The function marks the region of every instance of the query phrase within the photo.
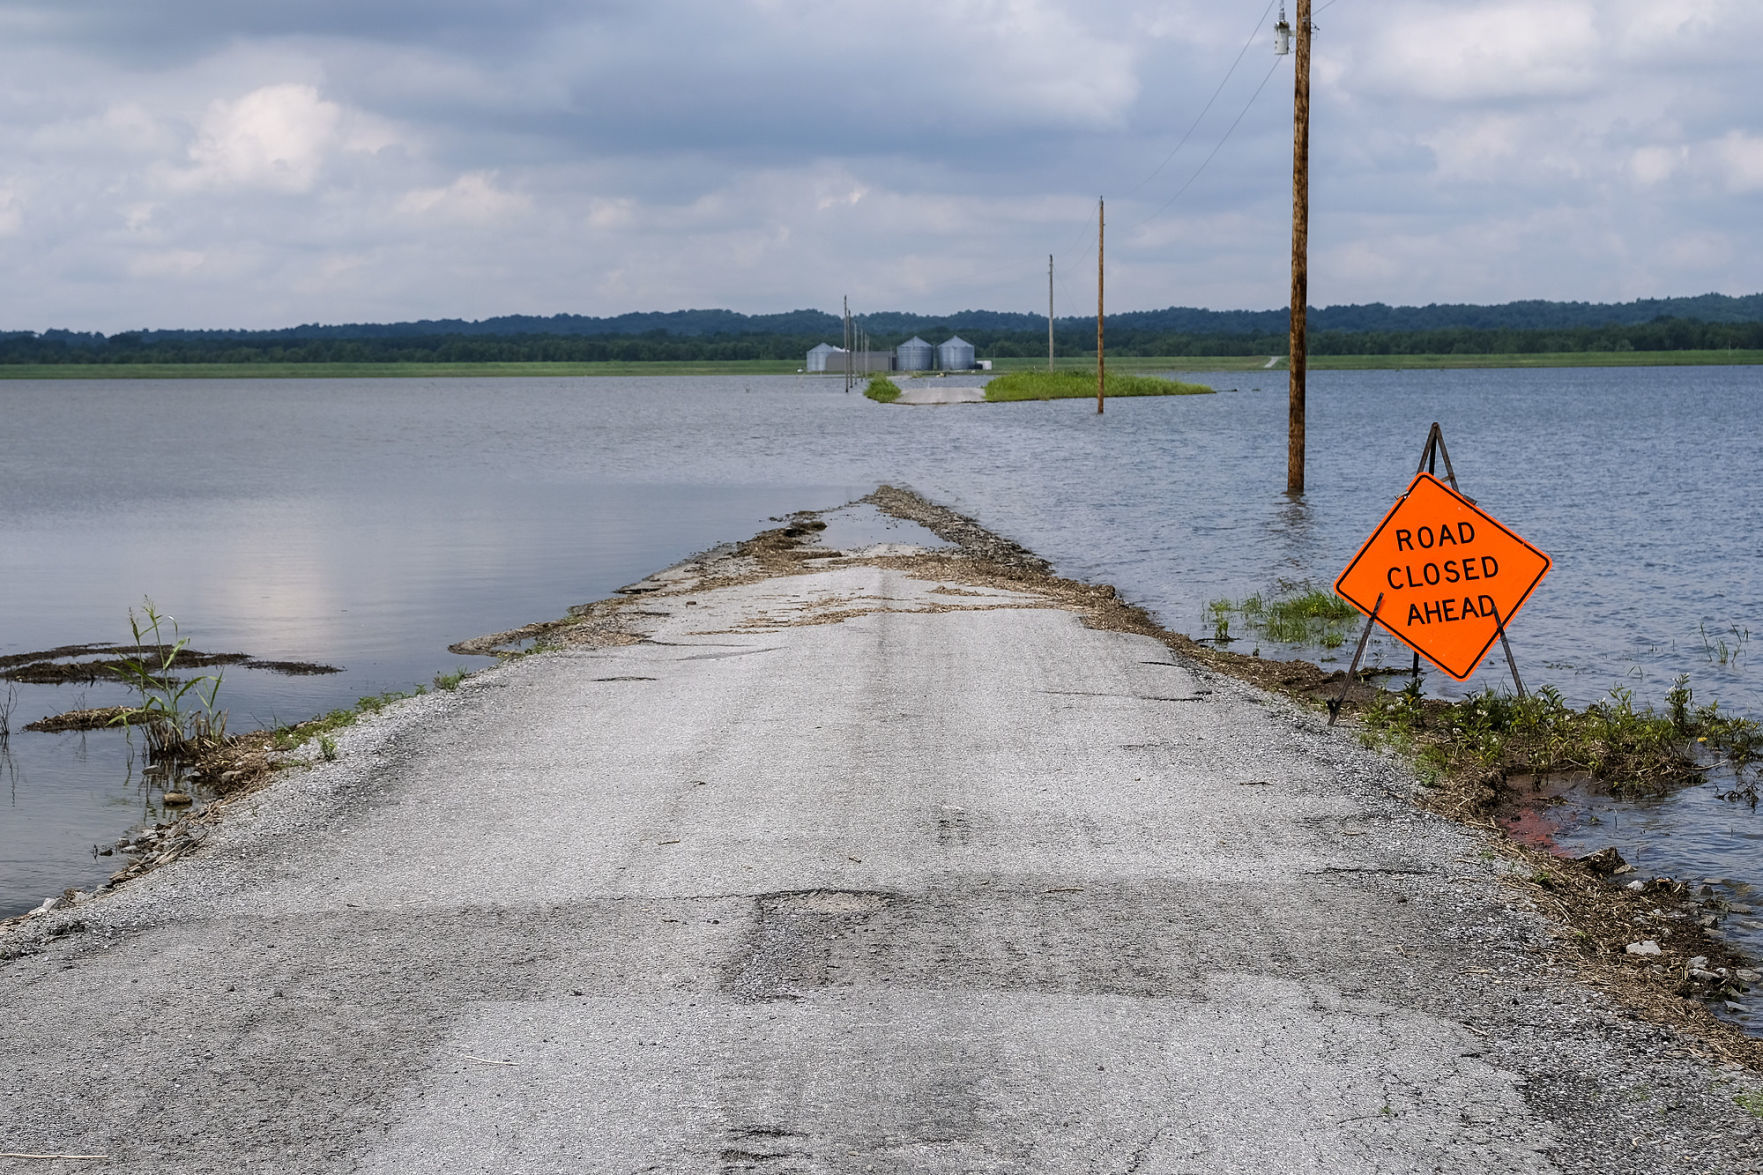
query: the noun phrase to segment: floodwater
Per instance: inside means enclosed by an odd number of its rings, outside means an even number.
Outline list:
[[[1086,401],[908,408],[875,405],[833,380],[800,377],[271,381],[0,381],[7,444],[0,470],[0,657],[71,644],[126,640],[128,609],[150,596],[201,650],[339,665],[338,675],[293,677],[229,667],[219,695],[234,730],[301,718],[484,661],[447,654],[450,642],[555,616],[698,550],[750,534],[791,510],[838,506],[886,481],[907,484],[1019,540],[1071,576],[1110,582],[1179,631],[1210,635],[1207,601],[1270,592],[1280,580],[1327,585],[1411,478],[1430,423],[1440,421],[1464,493],[1554,558],[1554,570],[1509,629],[1528,686],[1552,684],[1580,704],[1622,689],[1656,705],[1679,672],[1727,710],[1763,715],[1763,677],[1753,668],[1748,633],[1763,630],[1763,554],[1753,497],[1763,468],[1754,425],[1763,367],[1311,373],[1309,494],[1299,503],[1285,497],[1285,378],[1280,372],[1187,373],[1222,390],[1217,396],[1114,400],[1100,418]],[[124,701],[120,687],[19,684],[0,763],[0,917],[108,875],[115,859],[91,852],[159,811],[122,733],[38,734],[21,727],[47,714]],[[1576,845],[1614,844],[1644,868],[1763,889],[1758,816],[1701,786],[1652,805],[1603,805],[1562,825]],[[1345,648],[1263,646],[1263,655],[1346,661]],[[1466,688],[1506,687],[1505,665],[1489,663]],[[1406,654],[1374,639],[1370,661],[1406,665]],[[1446,693],[1465,689],[1433,672],[1426,687]],[[1763,929],[1733,931],[1763,954]]]

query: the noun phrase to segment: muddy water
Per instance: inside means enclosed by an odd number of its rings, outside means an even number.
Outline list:
[[[0,472],[0,655],[126,637],[126,609],[150,594],[201,648],[342,666],[339,675],[299,679],[228,668],[220,697],[236,729],[301,718],[474,662],[446,653],[451,641],[549,616],[797,508],[836,506],[886,480],[906,482],[1033,548],[1067,574],[1112,582],[1179,630],[1207,634],[1206,601],[1267,591],[1279,579],[1329,582],[1410,477],[1429,423],[1440,420],[1465,492],[1555,558],[1555,570],[1511,629],[1528,684],[1553,683],[1581,703],[1620,687],[1657,702],[1678,672],[1690,673],[1699,698],[1763,714],[1763,686],[1742,633],[1763,630],[1763,557],[1752,499],[1763,463],[1752,437],[1763,368],[1313,373],[1310,397],[1310,492],[1300,504],[1284,498],[1284,381],[1275,372],[1195,376],[1227,391],[1216,396],[1114,401],[1101,418],[1082,402],[887,408],[806,377],[528,380],[0,382],[9,442]],[[90,851],[158,811],[119,733],[22,734],[23,723],[50,713],[123,701],[118,687],[18,685],[9,747],[0,748],[0,914],[26,909],[65,887],[101,881],[115,863]],[[1714,802],[1704,787],[1677,801],[1591,826],[1632,859],[1670,844],[1671,872],[1763,885],[1750,810]],[[1344,659],[1343,650],[1266,647],[1263,653]],[[1503,684],[1503,671],[1483,670],[1469,688]],[[1407,663],[1397,650],[1373,644],[1372,659]],[[1460,689],[1432,674],[1429,689]]]

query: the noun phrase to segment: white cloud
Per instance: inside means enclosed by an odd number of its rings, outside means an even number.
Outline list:
[[[815,210],[821,212],[840,207],[854,207],[860,203],[868,192],[868,188],[861,184],[854,183],[847,187],[842,186],[835,190],[824,190],[816,197]]]
[[[1565,0],[1524,0],[1490,4],[1408,4],[1384,9],[1370,54],[1376,78],[1383,86],[1438,101],[1456,102],[1518,97],[1559,97],[1587,93],[1598,80],[1599,12],[1592,4]]]
[[[1763,138],[1735,130],[1729,133],[1714,146],[1715,154],[1721,165],[1727,187],[1733,192],[1746,193],[1763,190]]]
[[[1437,161],[1438,174],[1444,178],[1482,180],[1517,161],[1526,135],[1525,121],[1514,116],[1496,114],[1456,120],[1438,131],[1424,131],[1416,137],[1431,149]]]
[[[1047,252],[1057,252],[1060,308],[1094,302],[1095,195],[1108,195],[1111,306],[1282,306],[1289,236],[1290,60],[1277,65],[1253,9],[1199,0],[662,0],[488,6],[441,0],[436,25],[408,31],[374,6],[254,7],[185,0],[145,20],[115,0],[104,13],[14,24],[0,43],[0,231],[13,281],[0,289],[0,328],[232,325],[721,305],[752,311],[835,303],[846,288],[866,308],[1044,307]],[[1756,288],[1763,257],[1754,208],[1763,184],[1763,125],[1749,53],[1763,35],[1763,6],[1731,0],[1388,0],[1330,5],[1318,15],[1312,137],[1312,290],[1320,302],[1612,298]],[[1203,107],[1248,37],[1249,49],[1182,152],[1151,176]],[[1164,207],[1241,114],[1235,131],[1181,197]],[[0,11],[58,13],[50,0],[0,0]]]
[[[96,114],[61,120],[38,128],[29,136],[33,149],[50,155],[80,153],[109,158],[166,155],[175,150],[178,142],[175,130],[169,120],[155,115],[140,101],[114,102]]]
[[[346,112],[338,103],[322,99],[316,87],[294,82],[261,87],[233,101],[218,100],[210,104],[187,154],[192,166],[174,173],[179,186],[225,189],[255,189],[295,193],[311,192],[328,161],[338,152],[372,153],[396,141],[384,122]]]
[[[478,171],[462,175],[445,187],[421,189],[406,193],[397,204],[397,211],[404,216],[431,217],[465,223],[490,224],[508,217],[520,215],[530,209],[531,201],[526,195],[497,188],[495,172]]]
[[[1629,158],[1629,169],[1636,181],[1644,186],[1654,186],[1671,178],[1683,164],[1688,154],[1687,148],[1680,146],[1663,146],[1655,145],[1635,149]]]
[[[205,254],[195,250],[162,250],[138,254],[128,262],[128,271],[132,276],[145,278],[172,277],[185,277],[201,269],[206,259]]]
[[[587,227],[594,230],[609,231],[626,228],[636,222],[637,203],[629,197],[607,199],[597,197],[589,199],[585,217]]]

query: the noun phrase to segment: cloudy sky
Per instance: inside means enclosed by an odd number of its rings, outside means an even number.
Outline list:
[[[224,326],[715,307],[761,312],[806,307],[946,311],[1045,308],[1046,254],[1059,255],[1061,313],[1094,306],[1094,200],[1108,197],[1109,309],[1189,305],[1266,308],[1286,302],[1292,58],[1275,59],[1265,0],[0,0],[0,329]],[[1313,303],[1629,299],[1763,287],[1763,105],[1755,76],[1763,7],[1734,0],[1339,0],[1318,4],[1314,91],[1311,294]]]

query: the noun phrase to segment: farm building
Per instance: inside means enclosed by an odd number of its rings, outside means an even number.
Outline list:
[[[915,336],[896,347],[897,369],[901,371],[925,371],[935,368],[936,354],[935,348],[922,338]]]
[[[957,336],[952,336],[937,348],[937,366],[944,371],[968,371],[976,368],[974,346]]]
[[[829,368],[828,361],[830,356],[837,355],[842,356],[849,354],[842,349],[823,342],[807,352],[805,369],[809,372],[826,372]],[[845,360],[841,358],[833,365],[832,370],[845,371]]]

